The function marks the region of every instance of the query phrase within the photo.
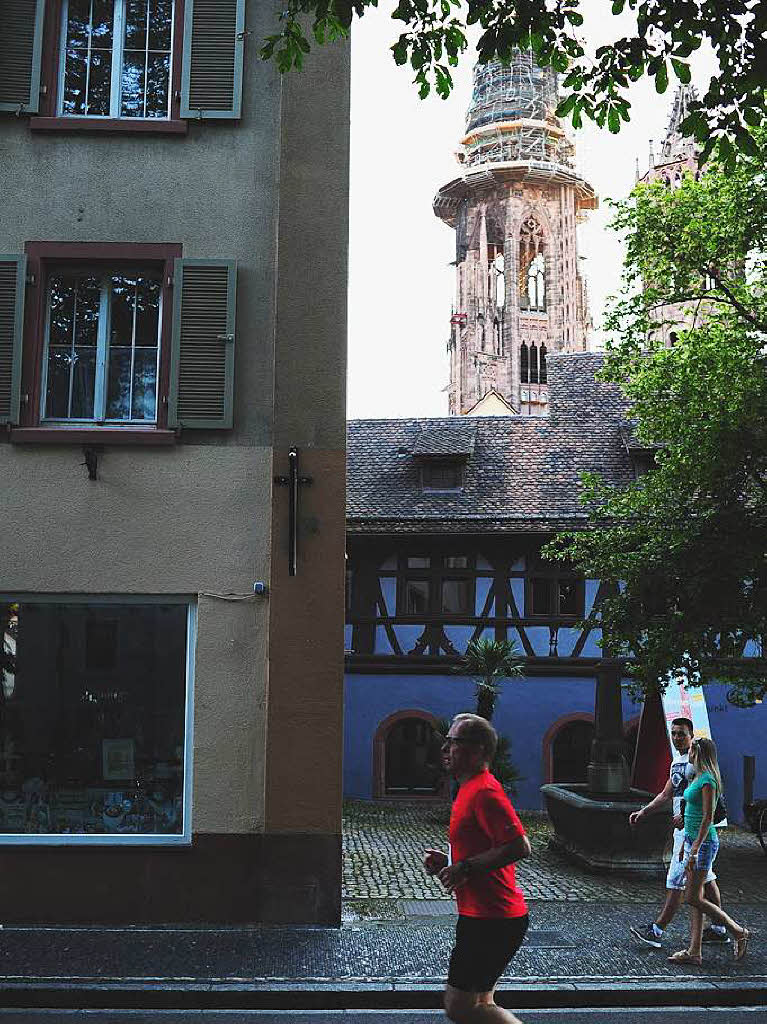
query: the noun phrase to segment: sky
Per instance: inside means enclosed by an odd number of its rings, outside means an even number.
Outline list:
[[[446,348],[454,289],[454,232],[434,216],[431,203],[438,189],[460,173],[455,157],[471,95],[473,56],[471,48],[463,55],[450,98],[444,101],[434,94],[421,101],[412,82],[413,71],[395,66],[389,47],[397,38],[399,23],[392,21],[389,6],[367,9],[363,18],[355,22],[352,39],[348,414],[351,418],[447,416],[448,366]],[[606,199],[626,197],[634,185],[637,157],[641,174],[648,168],[649,139],[654,139],[656,152],[665,133],[675,88],[673,81],[666,93],[658,96],[652,82],[642,81],[631,87],[632,117],[617,136],[588,123],[579,131],[567,130],[575,142],[578,171],[595,186],[601,205],[577,231],[595,327],[599,325],[606,298],[619,288],[622,253],[619,237],[607,228],[612,215]],[[606,40],[618,19],[608,16],[586,28],[595,45]],[[699,88],[712,69],[711,59],[703,55],[692,69]],[[601,336],[597,331],[593,340],[598,346]]]

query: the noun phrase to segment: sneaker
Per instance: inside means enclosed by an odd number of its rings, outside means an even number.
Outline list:
[[[630,926],[631,933],[640,941],[654,948],[658,949],[662,948],[662,938],[657,935],[652,924],[640,927]]]
[[[720,931],[711,926],[707,926],[703,931],[702,936],[702,941],[705,943],[715,943],[726,944],[730,942],[730,937],[726,931]]]

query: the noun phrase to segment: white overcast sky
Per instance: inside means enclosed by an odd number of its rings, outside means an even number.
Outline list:
[[[431,202],[439,187],[459,174],[455,156],[471,94],[472,50],[467,50],[455,75],[455,88],[447,102],[434,95],[420,101],[409,69],[395,66],[388,47],[397,39],[399,23],[390,19],[391,4],[369,9],[353,28],[352,53],[348,415],[354,417],[446,416],[448,368],[446,349],[454,290],[454,233],[432,214]],[[656,151],[665,131],[675,87],[673,80],[666,93],[658,97],[651,82],[640,82],[631,89],[631,121],[615,136],[588,123],[573,136],[580,173],[595,186],[601,205],[579,229],[579,250],[587,278],[593,319],[597,328],[606,298],[618,289],[622,254],[619,238],[607,228],[611,213],[604,199],[625,197],[634,184],[637,156],[641,174],[647,169],[649,139],[655,140]],[[589,39],[599,44],[615,31],[617,19],[608,15],[589,29]],[[694,79],[700,88],[713,64],[703,57],[694,68]]]

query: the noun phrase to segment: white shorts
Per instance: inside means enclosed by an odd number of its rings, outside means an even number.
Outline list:
[[[687,878],[685,861],[679,859],[679,853],[683,847],[685,834],[684,829],[674,829],[673,836],[673,845],[671,861],[669,865],[666,882],[666,888],[680,891],[685,889]],[[715,881],[717,876],[711,867],[705,879],[706,883]]]

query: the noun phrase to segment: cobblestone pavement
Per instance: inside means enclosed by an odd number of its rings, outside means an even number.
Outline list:
[[[395,918],[403,915],[399,900],[451,900],[436,880],[425,875],[421,866],[422,851],[428,847],[445,849],[449,807],[439,803],[393,803],[349,801],[344,804],[343,834],[343,896],[355,916],[368,916],[361,901],[382,901],[368,908],[370,915]],[[649,903],[657,900],[662,890],[662,880],[593,875],[569,863],[547,847],[552,828],[545,815],[523,811],[521,815],[533,849],[532,857],[518,866],[518,880],[530,900]],[[767,861],[754,835],[732,827],[721,832],[722,847],[716,865],[725,902],[767,903]]]

